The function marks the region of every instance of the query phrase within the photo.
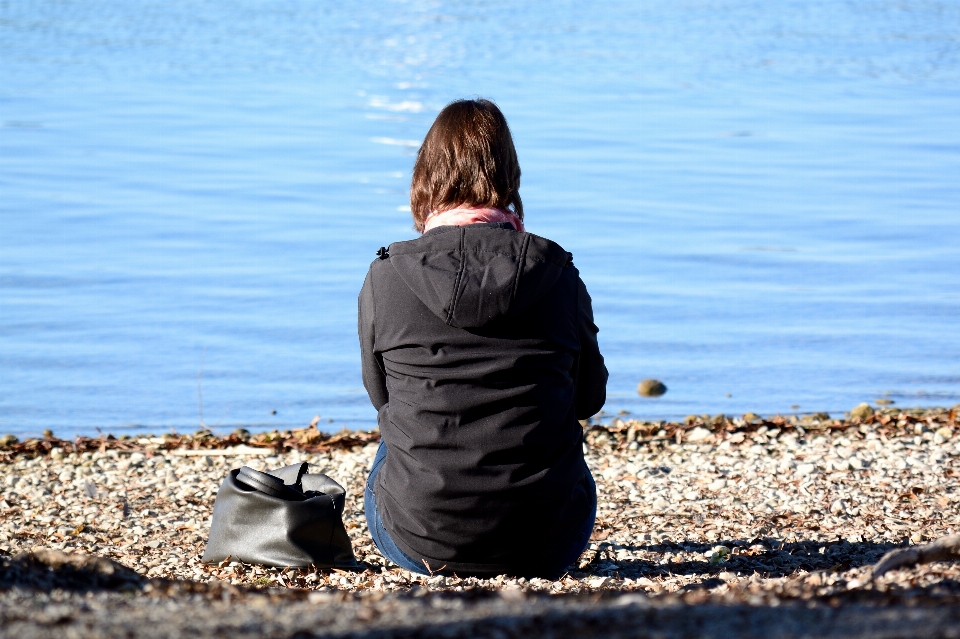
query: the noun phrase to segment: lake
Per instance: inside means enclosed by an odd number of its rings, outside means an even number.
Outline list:
[[[960,403],[960,4],[954,2],[544,1],[215,2],[67,0],[0,3],[0,431],[24,435],[193,431],[202,422],[218,430],[300,427],[319,414],[326,429],[374,427],[376,416],[361,386],[355,297],[378,247],[414,237],[407,191],[414,154],[438,110],[455,98],[481,96],[497,101],[511,124],[522,167],[526,227],[570,250],[591,293],[610,376],[606,410],[657,419],[705,413],[841,411],[884,396],[904,407]],[[647,376],[662,379],[670,390],[659,399],[640,398],[635,385]]]

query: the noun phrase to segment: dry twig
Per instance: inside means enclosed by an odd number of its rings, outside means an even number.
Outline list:
[[[960,534],[953,534],[941,538],[929,544],[891,551],[886,554],[873,568],[871,578],[875,580],[885,573],[899,568],[908,567],[944,560],[960,558]]]

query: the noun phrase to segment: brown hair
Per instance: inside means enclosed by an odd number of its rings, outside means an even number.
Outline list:
[[[445,210],[461,205],[512,210],[522,221],[523,209],[519,191],[521,173],[514,144],[506,119],[494,103],[485,99],[453,101],[439,113],[418,151],[413,171],[410,200],[412,213],[417,230],[422,232],[427,217],[433,212]]]

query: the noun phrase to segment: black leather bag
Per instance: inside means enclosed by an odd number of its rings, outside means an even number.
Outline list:
[[[265,473],[246,467],[230,471],[219,490],[214,505],[210,533],[202,561],[206,563],[220,562],[228,557],[241,562],[273,566],[357,568],[357,563],[342,518],[345,502],[345,489],[325,474],[308,474],[308,464],[304,462]]]

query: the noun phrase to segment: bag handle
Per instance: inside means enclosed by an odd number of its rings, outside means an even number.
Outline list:
[[[308,472],[308,462],[302,462],[290,465],[271,471],[266,473],[280,479],[288,486],[293,486],[297,488],[301,488],[301,483],[302,477]]]
[[[303,501],[305,497],[301,492],[286,485],[283,480],[270,474],[261,472],[245,466],[239,470],[237,478],[242,483],[259,492],[278,498],[290,501]]]

